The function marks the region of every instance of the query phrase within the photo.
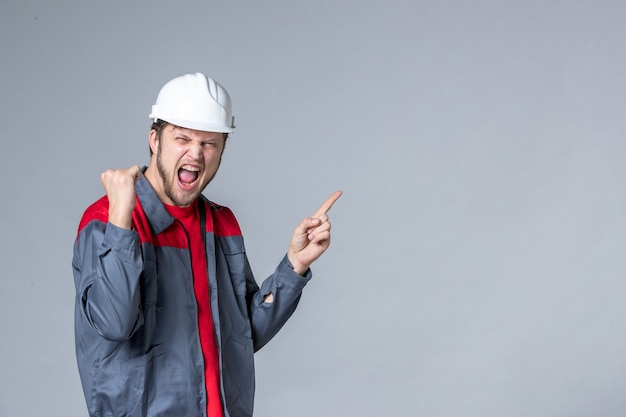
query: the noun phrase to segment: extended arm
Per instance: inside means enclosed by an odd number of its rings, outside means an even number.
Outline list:
[[[254,292],[252,303],[251,318],[253,331],[255,335],[255,350],[259,349],[273,337],[293,313],[300,299],[302,290],[312,276],[309,266],[324,253],[330,244],[330,233],[331,225],[329,221],[328,212],[336,200],[342,195],[342,191],[336,191],[326,200],[313,216],[305,218],[294,230],[287,254],[278,266],[275,272],[262,283],[260,290]]]

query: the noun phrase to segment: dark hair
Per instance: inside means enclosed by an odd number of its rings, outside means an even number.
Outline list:
[[[152,123],[150,130],[155,130],[156,132],[157,137],[160,141],[162,132],[167,125],[176,126],[168,122],[161,119],[158,119]],[[228,133],[223,133],[224,139],[224,145],[229,135]],[[150,146],[149,147],[150,157],[153,153]]]

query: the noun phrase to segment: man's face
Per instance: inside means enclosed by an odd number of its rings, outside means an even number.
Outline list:
[[[184,207],[189,206],[201,193],[214,176],[218,170],[225,144],[224,133],[202,131],[167,125],[161,130],[160,138],[153,129],[150,133],[150,145],[153,152],[151,163],[146,175],[159,196],[164,203]],[[154,171],[155,159],[156,159],[156,172]]]

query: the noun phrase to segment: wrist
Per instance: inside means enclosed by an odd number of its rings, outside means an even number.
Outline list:
[[[301,276],[304,276],[308,270],[309,269],[309,265],[305,265],[299,262],[290,254],[289,253],[287,257],[291,267],[295,273]]]
[[[121,215],[117,215],[110,213],[108,219],[109,223],[110,223],[118,227],[130,230],[132,225],[132,216]]]

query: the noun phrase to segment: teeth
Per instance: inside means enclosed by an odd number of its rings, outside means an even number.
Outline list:
[[[193,166],[187,165],[183,165],[181,168],[189,171],[198,172],[199,170],[199,168]]]

